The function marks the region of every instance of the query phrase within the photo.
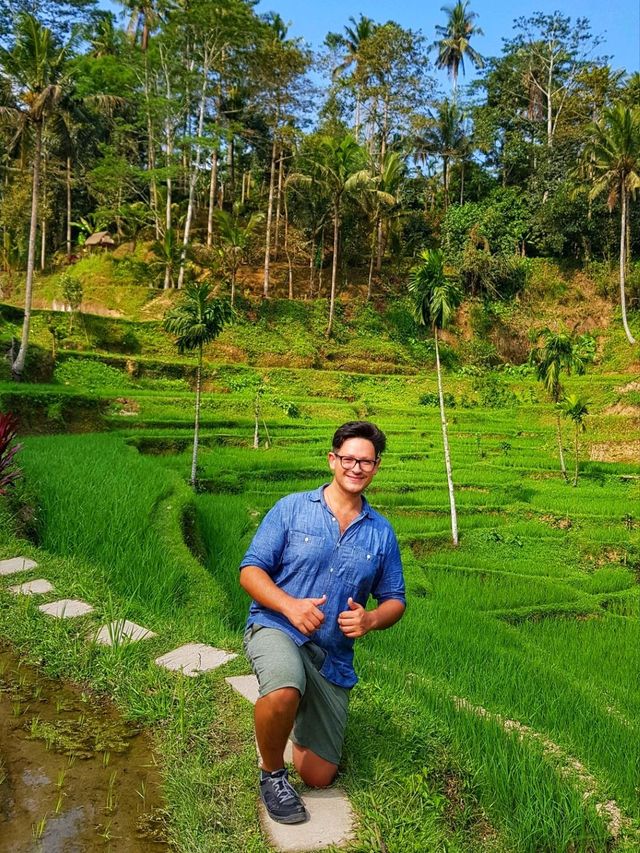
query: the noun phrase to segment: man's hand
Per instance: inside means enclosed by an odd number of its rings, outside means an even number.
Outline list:
[[[327,598],[325,593],[321,598],[307,598],[301,599],[291,598],[287,604],[284,614],[291,624],[307,637],[319,628],[325,618],[324,614],[319,608],[326,603]]]
[[[370,631],[372,627],[371,614],[360,604],[349,597],[347,604],[349,609],[340,613],[338,617],[338,624],[343,634],[348,637],[353,639],[361,637]]]

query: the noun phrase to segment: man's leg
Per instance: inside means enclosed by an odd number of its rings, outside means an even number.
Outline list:
[[[259,750],[262,758],[262,769],[269,772],[284,768],[284,750],[293,726],[300,699],[300,692],[294,687],[285,687],[273,691],[258,699],[254,708],[255,732]]]
[[[338,771],[347,719],[348,704],[350,691],[331,683],[319,673],[326,654],[311,641],[300,648],[306,676],[306,689],[301,698],[295,718],[294,729],[292,735],[294,764],[303,781],[311,787],[323,788],[332,784]]]
[[[338,765],[324,759],[315,753],[310,749],[294,743],[293,748],[293,753],[294,765],[303,781],[310,787],[321,788],[330,786],[333,782],[338,771]]]

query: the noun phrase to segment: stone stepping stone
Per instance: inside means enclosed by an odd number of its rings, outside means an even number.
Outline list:
[[[9,591],[17,595],[38,595],[47,593],[53,590],[52,584],[47,579],[37,579],[32,581],[12,586],[9,587]]]
[[[191,643],[182,646],[156,659],[156,664],[172,671],[179,671],[193,678],[202,672],[206,672],[215,669],[233,659],[238,655],[203,644]]]
[[[156,633],[125,619],[120,619],[102,627],[98,632],[95,638],[96,643],[110,646],[152,638],[156,636]]]
[[[263,830],[276,850],[286,853],[299,853],[318,850],[333,846],[345,846],[354,840],[355,817],[348,798],[340,788],[333,787],[326,789],[311,789],[302,794],[309,818],[304,824],[286,825],[275,822],[268,815],[262,803],[260,803],[260,817]],[[253,705],[259,697],[257,678],[252,675],[247,676],[229,677],[224,680]],[[285,754],[285,762],[292,763],[291,742],[289,740]]]
[[[85,602],[79,600],[69,599],[63,599],[39,606],[39,610],[48,615],[58,618],[72,618],[88,614],[94,610],[92,606]]]
[[[30,570],[36,567],[37,563],[31,559],[20,556],[0,561],[0,576],[6,576],[20,572]]]

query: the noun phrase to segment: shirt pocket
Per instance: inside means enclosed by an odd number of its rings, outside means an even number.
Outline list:
[[[341,556],[344,568],[341,574],[345,584],[350,588],[352,597],[364,605],[369,595],[377,574],[381,560],[381,555],[358,546],[352,545],[343,547]]]

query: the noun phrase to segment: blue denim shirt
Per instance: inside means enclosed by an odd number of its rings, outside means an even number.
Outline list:
[[[330,681],[342,687],[351,688],[358,681],[353,666],[353,640],[344,636],[337,623],[338,614],[348,608],[347,599],[351,597],[365,607],[370,594],[380,603],[390,599],[405,601],[405,591],[400,554],[395,534],[389,522],[372,508],[363,496],[361,512],[341,536],[338,523],[324,499],[324,485],[314,491],[291,494],[279,500],[264,518],[241,562],[241,568],[251,565],[263,569],[282,590],[297,598],[319,598],[326,594],[328,599],[322,608],[325,618],[321,626],[308,637],[296,629],[284,616],[253,601],[250,608],[247,626],[255,624],[284,630],[299,646],[311,640],[327,653],[320,673]]]

